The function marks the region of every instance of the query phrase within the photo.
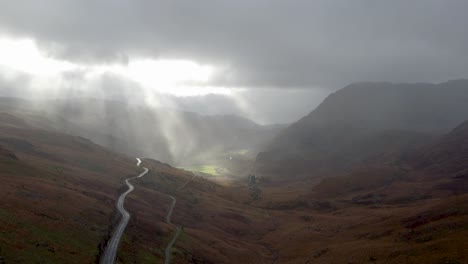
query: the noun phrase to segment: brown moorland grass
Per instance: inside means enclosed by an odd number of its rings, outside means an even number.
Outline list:
[[[35,129],[9,116],[8,122],[0,122],[0,145],[14,155],[16,159],[9,158],[9,154],[1,153],[0,162],[0,205],[0,255],[5,263],[93,263],[99,252],[99,244],[103,242],[111,223],[114,212],[113,205],[117,197],[121,179],[136,174],[136,169],[132,160],[122,155],[112,153],[82,138]]]

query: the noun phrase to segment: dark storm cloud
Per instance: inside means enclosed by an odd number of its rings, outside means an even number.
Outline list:
[[[197,1],[69,0],[54,0],[36,1],[16,0],[0,2],[0,27],[6,33],[33,37],[52,54],[74,60],[91,62],[116,60],[125,62],[130,56],[151,56],[157,58],[183,58],[226,67],[226,71],[215,80],[216,84],[227,86],[262,87],[322,87],[336,89],[351,82],[364,80],[407,81],[425,81],[436,82],[454,78],[466,77],[468,67],[466,57],[468,50],[468,15],[468,1],[447,0],[347,1],[309,1],[237,0]]]

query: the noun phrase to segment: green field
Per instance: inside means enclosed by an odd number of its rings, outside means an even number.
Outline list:
[[[200,166],[195,166],[183,168],[185,169],[196,172],[199,172],[212,175],[214,176],[218,176],[220,175],[216,169],[218,167],[214,165],[198,165]]]

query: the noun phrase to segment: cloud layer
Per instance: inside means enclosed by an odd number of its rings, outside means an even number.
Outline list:
[[[312,109],[325,94],[357,81],[426,82],[441,82],[446,80],[467,77],[468,31],[467,1],[457,0],[397,0],[393,1],[297,0],[286,1],[276,0],[161,1],[101,0],[47,0],[41,1],[17,0],[0,2],[0,35],[15,38],[25,37],[34,40],[44,54],[58,61],[91,66],[113,64],[127,66],[137,59],[168,60],[185,60],[216,67],[217,71],[208,82],[201,83],[211,89],[242,89],[240,104],[250,104],[248,112],[275,112],[276,104],[299,105],[301,109]],[[106,85],[110,87],[133,86],[128,78],[112,72],[90,86]],[[70,80],[78,87],[85,71],[71,71],[60,77],[70,87]],[[275,114],[258,119],[274,121]],[[16,77],[23,83],[28,82],[28,76]],[[288,103],[296,99],[298,104]],[[291,117],[298,114],[284,114]],[[289,107],[282,107],[285,112]],[[276,120],[284,121],[286,117]]]
[[[80,61],[126,61],[129,56],[138,56],[160,58],[190,59],[204,63],[223,65],[226,71],[215,80],[221,86],[266,87],[337,87],[356,81],[368,80],[405,81],[438,81],[465,76],[468,67],[464,55],[468,50],[468,19],[465,12],[468,8],[468,2],[455,0],[441,1],[434,0],[396,1],[297,1],[244,0],[238,1],[146,1],[112,0],[92,1],[53,0],[39,1],[18,0],[14,1],[3,1],[0,5],[0,26],[5,33],[35,37],[50,54]]]

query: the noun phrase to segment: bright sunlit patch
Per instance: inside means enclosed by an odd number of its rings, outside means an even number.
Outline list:
[[[230,89],[210,86],[217,69],[210,65],[203,65],[190,60],[173,60],[163,59],[157,60],[149,58],[131,58],[127,64],[95,64],[93,65],[76,63],[51,57],[46,54],[39,49],[34,40],[28,39],[13,39],[0,36],[0,68],[10,71],[29,74],[37,80],[46,81],[51,81],[51,84],[60,85],[66,85],[66,80],[64,80],[62,74],[65,72],[79,71],[85,73],[82,81],[73,83],[85,87],[105,74],[111,74],[131,80],[150,90],[181,96],[186,96],[210,94],[230,94]],[[41,82],[44,87],[50,86]]]
[[[191,61],[183,60],[161,60],[157,61],[155,60],[145,59],[143,60],[131,61],[128,66],[128,74],[135,79],[139,80],[150,85],[156,83],[168,85],[179,84],[185,82],[206,82],[211,79],[213,72],[213,68],[209,66],[205,66],[199,65]]]
[[[213,93],[227,93],[226,89],[214,87],[208,85],[213,76],[215,71],[214,67],[206,65],[201,65],[189,60],[165,60],[143,59],[135,59],[130,61],[127,65],[105,65],[97,66],[90,74],[96,74],[111,73],[119,75],[134,81],[145,87],[151,88],[160,92],[172,94],[180,96],[186,96]]]
[[[183,97],[197,96],[211,94],[216,94],[229,95],[233,94],[233,90],[230,88],[219,87],[203,86],[184,86],[178,85],[180,86],[175,86],[168,88],[168,91],[164,90],[165,89],[160,89],[162,92],[171,94],[176,96]]]
[[[61,72],[75,69],[77,65],[64,61],[58,60],[48,57],[41,53],[33,41],[29,39],[14,40],[6,38],[0,38],[0,65],[13,70],[38,76],[46,76],[55,75]]]

